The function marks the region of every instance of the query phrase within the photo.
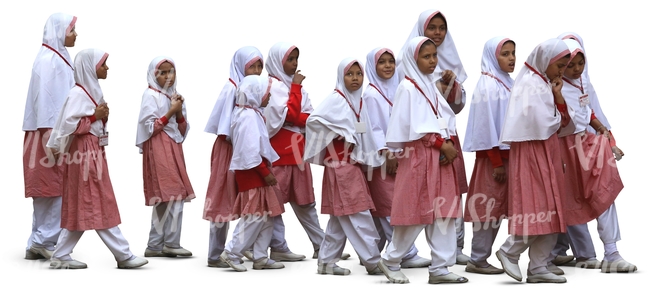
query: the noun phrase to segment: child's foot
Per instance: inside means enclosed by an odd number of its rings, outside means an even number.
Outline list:
[[[45,257],[40,254],[32,252],[31,250],[26,250],[25,258],[24,259],[30,260],[34,260],[45,259]]]
[[[148,264],[148,260],[138,257],[135,256],[128,260],[118,262],[117,264],[119,269],[126,269],[137,268],[145,265]]]
[[[637,267],[623,259],[617,251],[611,255],[606,256],[604,260],[602,261],[601,272],[606,273],[629,273],[637,271]]]
[[[242,253],[244,257],[251,261],[255,261],[254,260],[253,252],[250,250],[245,250],[247,251],[243,251]]]
[[[431,265],[431,259],[424,258],[417,256],[412,259],[406,260],[401,262],[400,266],[402,267],[400,268],[422,268],[427,267]]]
[[[468,262],[465,271],[470,273],[485,274],[500,274],[504,273],[504,269],[500,269],[492,265],[488,264],[484,267],[481,267],[476,265],[471,262]]]
[[[602,265],[602,263],[598,260],[594,258],[595,259],[582,259],[578,258],[580,259],[576,259],[576,263],[575,267],[577,268],[588,269],[600,269]]]
[[[208,260],[208,267],[225,268],[229,268],[230,266],[225,262],[220,259],[219,260],[213,261]]]
[[[467,283],[468,279],[459,275],[457,275],[451,272],[447,273],[449,274],[435,276],[430,274],[429,277],[428,283],[431,284],[435,284],[454,283]]]
[[[318,268],[317,270],[318,274],[340,275],[348,275],[352,272],[349,269],[343,268],[336,265],[332,266],[327,266],[327,264],[318,264]]]
[[[456,255],[456,264],[461,265],[466,265],[470,259],[470,257],[466,255],[461,252]]]
[[[253,269],[257,270],[268,269],[281,269],[286,267],[281,263],[277,262],[276,262],[267,258],[265,258],[261,260],[253,263]]]
[[[398,283],[402,284],[409,283],[409,279],[398,269],[399,270],[391,270],[385,263],[383,259],[382,258],[378,264],[378,267],[388,279],[391,283]]]
[[[567,282],[566,278],[549,272],[549,273],[536,274],[528,275],[526,281],[528,283],[565,283]]]
[[[46,247],[41,247],[31,246],[29,250],[32,253],[41,255],[44,259],[49,259],[52,257],[53,251],[51,251],[45,248]]]
[[[76,260],[65,260],[51,259],[50,268],[51,269],[83,269],[87,268],[87,264]]]
[[[165,253],[161,250],[152,250],[148,248],[145,251],[144,256],[147,257],[176,257],[176,255],[169,254]]]
[[[188,250],[185,249],[181,247],[177,248],[172,248],[165,246],[164,246],[162,251],[163,253],[175,256],[180,256],[187,257],[192,256],[192,253]]]
[[[554,264],[552,263],[548,263],[547,265],[547,269],[552,273],[556,275],[564,275],[564,271],[558,267]]]
[[[521,271],[518,265],[518,263],[514,263],[499,249],[496,253],[496,255],[502,266],[507,275],[511,277],[519,282],[521,282],[523,278],[521,274]]]
[[[565,255],[567,256],[562,255],[558,255],[551,261],[554,265],[558,266],[562,266],[570,262],[574,259],[574,256],[572,255]]]
[[[220,256],[221,260],[228,264],[228,265],[236,271],[239,272],[243,272],[247,271],[246,267],[241,263],[236,263],[229,257],[227,252],[225,250]],[[241,259],[238,260],[241,261]]]
[[[296,254],[290,251],[286,252],[275,252],[271,251],[270,258],[274,260],[275,261],[284,261],[289,262],[300,261],[306,258],[306,256]]]

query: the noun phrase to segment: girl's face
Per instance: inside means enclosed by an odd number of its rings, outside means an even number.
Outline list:
[[[109,68],[106,63],[106,59],[103,64],[96,70],[96,74],[98,79],[106,79],[107,77],[107,72]]]
[[[501,70],[507,73],[511,73],[514,71],[516,59],[515,52],[515,44],[512,42],[507,42],[503,44],[499,54],[498,53],[497,59],[499,66]]]
[[[244,74],[246,75],[244,76],[253,75],[261,75],[263,69],[263,65],[261,61],[261,60],[258,59],[258,60],[251,65],[251,66],[246,69],[245,70]]]
[[[551,80],[562,76],[563,69],[567,66],[570,57],[569,56],[565,56],[554,63],[550,64],[547,68],[545,72],[546,76]]]
[[[270,100],[271,95],[270,92],[266,94],[267,95],[262,98],[261,106],[260,104],[261,107],[266,107],[268,104]]]
[[[570,61],[569,61],[564,73],[565,76],[571,79],[580,79],[581,76],[584,70],[585,64],[585,60],[584,55],[583,53],[579,53]]]
[[[383,79],[389,79],[394,76],[395,70],[395,60],[392,54],[388,53],[389,52],[384,52],[377,61],[376,66],[376,72],[379,77]]]
[[[73,26],[71,30],[65,37],[64,46],[67,47],[74,47],[77,35],[76,30],[76,26]]]
[[[289,75],[294,75],[297,69],[298,65],[299,52],[297,48],[296,48],[291,51],[291,52],[283,65],[283,69],[286,74]]]
[[[351,92],[357,91],[361,88],[363,81],[363,73],[357,62],[348,69],[348,70],[345,74],[344,79],[344,83],[347,90]]]
[[[172,86],[174,84],[175,80],[175,70],[172,64],[168,62],[163,62],[158,68],[156,72],[156,80],[159,86],[163,88],[167,88]]]
[[[429,23],[425,29],[424,34],[427,37],[433,40],[436,46],[440,46],[443,43],[447,33],[447,26],[445,21],[442,16],[438,14],[431,19]]]
[[[422,45],[418,53],[417,62],[418,69],[424,74],[428,75],[433,74],[438,63],[437,50],[436,46],[428,42],[422,43]]]

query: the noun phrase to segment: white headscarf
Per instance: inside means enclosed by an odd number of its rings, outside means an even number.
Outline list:
[[[505,143],[538,140],[546,140],[554,133],[558,132],[561,124],[561,115],[556,106],[549,80],[545,72],[549,66],[570,53],[566,43],[559,39],[554,38],[541,43],[532,51],[518,75],[513,86],[501,135],[500,142]],[[569,108],[570,115],[572,112],[570,106]]]
[[[593,111],[599,121],[609,130],[611,130],[611,126],[601,108],[597,94],[590,80],[588,72],[588,64],[585,57],[585,67],[582,76],[584,88],[589,95],[590,107]],[[567,32],[562,34],[557,38],[564,39],[573,39],[577,41],[580,45],[584,54],[586,55],[584,43],[581,37],[577,33],[571,32]],[[597,133],[592,127],[588,125],[587,130],[592,133]]]
[[[575,115],[572,120],[576,127],[571,131],[564,131],[565,129],[561,130],[559,135],[561,137],[585,131],[586,128],[591,120],[591,109],[588,105],[580,107],[580,96],[587,93],[589,97],[591,96],[583,86],[584,85],[581,79],[572,79],[565,76],[563,79],[564,81],[562,91],[563,96],[567,105],[571,107],[575,111]],[[571,60],[579,53],[585,54],[577,40],[571,39],[562,40],[566,43],[571,53]],[[586,55],[585,57],[585,63],[586,61]]]
[[[230,166],[230,170],[248,170],[256,167],[261,163],[263,158],[270,163],[277,161],[279,157],[270,144],[269,138],[260,106],[263,98],[269,93],[269,78],[264,78],[257,75],[249,75],[242,79],[237,90],[237,104],[232,114],[231,133],[233,148],[233,153]]]
[[[366,102],[368,114],[372,122],[373,132],[378,131],[375,136],[378,148],[382,148],[386,147],[385,137],[392,107],[392,103],[399,81],[397,73],[387,80],[379,77],[376,70],[378,60],[384,53],[388,53],[395,58],[395,54],[388,48],[376,48],[367,54],[366,65],[366,75],[369,84],[367,85],[363,94],[365,104]]]
[[[205,128],[205,132],[220,135],[230,136],[230,128],[232,111],[234,107],[237,86],[245,76],[245,71],[254,63],[258,61],[264,62],[262,54],[256,47],[250,46],[245,46],[236,51],[232,59],[230,66],[230,76],[229,80],[225,85],[216,101],[213,109]]]
[[[441,78],[442,72],[446,70],[452,70],[456,76],[457,81],[461,84],[468,78],[463,66],[448,26],[447,27],[446,35],[441,45],[437,47],[438,55],[438,64],[434,73],[436,80]],[[410,41],[416,37],[423,36],[426,28],[433,17],[439,14],[441,16],[445,19],[445,24],[447,24],[446,18],[439,10],[431,9],[423,12],[419,15],[418,19],[400,52],[400,56],[404,53]],[[401,64],[401,56],[397,60],[397,64],[400,75],[400,79],[404,73]]]
[[[389,121],[386,138],[387,144],[396,147],[403,147],[404,143],[417,140],[430,133],[440,134],[443,138],[447,138],[451,135],[456,135],[456,118],[448,103],[440,93],[435,85],[434,74],[426,75],[419,70],[417,63],[418,54],[423,43],[428,40],[432,42],[429,38],[420,36],[412,39],[402,53],[402,63],[405,75],[417,83],[422,92],[419,91],[415,84],[406,78],[401,81],[396,92],[391,117]],[[446,120],[447,130],[441,129],[438,118],[442,118]],[[436,109],[437,115],[433,111],[432,105]]]
[[[158,83],[156,77],[156,73],[161,65],[166,61],[172,65],[174,73],[177,74],[175,62],[170,57],[160,56],[153,59],[150,63],[148,68],[147,77],[148,86],[145,90],[142,97],[140,114],[138,120],[136,140],[136,144],[140,149],[141,153],[142,145],[152,136],[154,128],[155,121],[165,116],[171,106],[171,99],[176,93],[177,77],[172,85],[164,89]],[[177,121],[175,115],[168,119],[168,124],[163,127],[163,131],[173,140],[177,143],[183,142],[189,130],[189,122],[187,122],[187,114],[185,102],[182,103],[182,113],[187,123],[187,127],[184,136],[179,130]]]
[[[298,48],[290,43],[280,42],[271,47],[265,67],[269,75],[278,79],[272,79],[271,94],[271,98],[269,104],[264,110],[264,114],[266,118],[266,125],[269,132],[269,136],[272,137],[282,128],[298,133],[304,133],[304,129],[294,126],[283,126],[285,121],[288,110],[287,106],[293,75],[287,75],[284,71],[283,66],[291,52]],[[304,88],[301,88],[302,92],[302,100],[301,105],[302,109],[301,113],[311,113],[313,109],[311,102]]]
[[[502,151],[509,149],[509,145],[499,143],[499,138],[512,88],[514,81],[507,72],[502,70],[497,59],[505,42],[513,40],[500,36],[489,40],[484,44],[481,66],[481,70],[482,74],[479,78],[477,85],[474,91],[468,119],[468,123],[463,146],[463,150],[467,152],[473,152],[483,150],[488,150],[498,146]]]
[[[70,90],[74,85],[74,77],[73,62],[64,44],[66,36],[76,24],[76,17],[61,13],[55,13],[49,17],[44,27],[43,42],[34,62],[25,107],[22,131],[33,131],[39,128],[50,128],[54,127],[56,119],[65,100]]]
[[[348,91],[345,86],[344,77],[350,67],[356,63],[363,70],[363,65],[357,59],[347,58],[340,62],[337,71],[337,80],[335,90],[312,112],[307,121],[306,128],[305,161],[312,163],[322,165],[327,147],[334,139],[340,136],[344,137],[346,142],[351,143],[355,145],[350,158],[359,163],[373,167],[381,166],[385,160],[379,154],[379,149],[370,128],[372,123],[362,102],[362,89],[352,92]],[[357,121],[357,112],[359,116],[358,121],[366,124],[366,133],[357,133],[355,125]]]
[[[96,106],[105,102],[101,88],[97,76],[97,71],[104,63],[108,57],[108,53],[97,49],[86,49],[79,52],[76,56],[74,62],[74,74],[76,86],[71,89],[64,103],[46,147],[53,148],[60,152],[64,152],[71,139],[69,137],[76,129],[81,118],[94,115]],[[105,130],[104,121],[98,120],[91,124],[90,133],[96,136],[102,135]]]

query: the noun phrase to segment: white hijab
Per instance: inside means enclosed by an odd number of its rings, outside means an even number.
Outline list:
[[[566,132],[565,129],[561,129],[559,136],[561,137],[585,131],[591,120],[591,116],[592,110],[588,105],[584,106],[580,106],[580,97],[587,93],[589,97],[591,96],[586,88],[584,88],[584,83],[579,79],[572,79],[565,76],[563,79],[564,81],[562,91],[563,96],[567,105],[569,105],[575,112],[575,116],[571,118],[575,125],[575,129]],[[579,53],[585,54],[578,41],[571,39],[562,40],[566,43],[571,53],[571,60]],[[586,62],[586,55],[585,57],[585,64]]]
[[[345,142],[351,143],[355,145],[350,158],[359,163],[373,167],[381,166],[385,160],[379,154],[380,147],[378,147],[370,128],[372,123],[362,102],[362,89],[352,92],[348,91],[345,86],[344,77],[351,66],[357,63],[363,73],[363,65],[357,59],[347,58],[340,62],[337,71],[337,80],[334,92],[324,99],[310,115],[306,124],[306,138],[304,159],[308,162],[324,166],[323,160],[325,156],[325,151],[334,139],[340,136],[345,138]],[[357,133],[355,125],[357,118],[355,113],[359,114],[359,122],[365,123],[367,133]]]
[[[150,63],[148,68],[147,77],[148,86],[143,93],[137,128],[136,143],[142,153],[142,145],[152,136],[154,128],[155,121],[165,116],[171,106],[171,98],[176,94],[177,76],[173,84],[167,88],[163,89],[158,83],[156,77],[156,73],[161,65],[166,61],[172,65],[174,73],[177,74],[175,62],[170,57],[160,56],[153,59]],[[185,102],[182,103],[182,113],[187,123],[187,127],[184,135],[180,132],[175,115],[168,119],[168,124],[163,127],[163,131],[173,140],[177,143],[183,142],[189,130],[189,122],[187,122],[187,114]]]
[[[74,77],[73,62],[64,44],[66,35],[70,33],[76,22],[76,17],[61,13],[55,13],[49,17],[44,27],[43,36],[43,44],[40,49],[33,64],[32,72],[24,112],[23,131],[33,131],[39,128],[53,128],[57,117],[64,102],[70,90],[74,85]]]
[[[497,59],[505,42],[513,40],[500,36],[489,40],[484,44],[481,66],[481,70],[482,74],[479,78],[477,85],[474,91],[468,118],[468,123],[463,146],[463,150],[467,152],[473,152],[483,150],[488,150],[498,146],[501,150],[509,150],[509,145],[499,143],[499,139],[504,120],[509,98],[514,81],[507,72],[503,71],[500,67]]]
[[[222,90],[217,99],[204,131],[210,133],[217,135],[223,135],[230,136],[230,128],[232,112],[234,108],[236,98],[236,92],[237,86],[245,76],[245,71],[254,63],[258,61],[264,62],[262,54],[256,47],[250,46],[245,46],[236,51],[232,59],[230,66],[230,76],[228,81]]]
[[[500,142],[507,144],[514,142],[519,142],[537,140],[546,140],[560,128],[561,122],[561,116],[556,107],[549,80],[545,72],[549,66],[570,53],[566,43],[559,39],[552,38],[536,46],[527,59],[525,64],[515,80],[503,125]],[[573,113],[570,106],[569,113]]]
[[[47,146],[63,153],[66,149],[71,140],[70,136],[76,129],[81,118],[94,115],[96,106],[105,102],[101,88],[97,76],[97,71],[104,63],[109,55],[103,51],[96,49],[86,49],[79,52],[76,56],[74,62],[74,74],[76,86],[71,89],[64,103],[56,123],[48,141]],[[98,120],[91,124],[90,133],[96,136],[102,135],[106,128],[103,120]]]
[[[285,121],[288,110],[287,106],[293,75],[287,75],[284,71],[283,66],[291,52],[298,48],[290,43],[280,42],[271,47],[265,67],[269,75],[272,77],[271,96],[270,102],[264,110],[264,114],[266,118],[266,125],[269,132],[269,136],[272,137],[283,128],[298,133],[304,133],[304,129],[294,126],[283,126]],[[302,109],[301,113],[311,113],[313,110],[312,104],[303,86],[302,91],[302,100],[301,105]]]
[[[588,72],[588,64],[585,57],[585,67],[582,76],[583,84],[586,91],[589,95],[590,104],[590,108],[593,110],[596,117],[608,130],[611,130],[611,126],[601,108],[597,94],[590,80]],[[562,34],[557,38],[564,39],[573,39],[577,41],[580,45],[586,57],[586,53],[583,40],[577,33],[571,32],[567,32]],[[592,127],[588,125],[586,130],[592,133],[597,133]]]
[[[277,161],[279,157],[270,144],[269,138],[260,107],[262,100],[269,92],[269,78],[264,78],[257,75],[250,75],[243,78],[241,81],[236,93],[237,103],[232,115],[231,133],[233,148],[233,153],[229,169],[232,170],[247,170],[257,167],[264,159],[270,163]]]
[[[375,138],[377,142],[377,147],[382,148],[386,147],[385,137],[392,108],[392,104],[396,89],[399,84],[399,79],[396,72],[390,79],[384,79],[379,77],[376,70],[378,60],[383,53],[388,53],[395,58],[395,54],[388,48],[376,48],[367,54],[366,65],[366,75],[369,84],[367,85],[363,94],[364,101],[367,106],[367,110],[373,126],[373,131],[378,131],[381,133],[376,133]]]
[[[389,121],[386,139],[388,145],[395,147],[403,147],[404,143],[417,140],[430,133],[440,134],[444,138],[448,138],[452,135],[456,135],[456,118],[448,103],[440,93],[435,85],[434,74],[426,75],[419,70],[417,63],[418,54],[423,43],[427,40],[433,42],[427,37],[418,36],[412,39],[402,53],[402,63],[405,75],[417,83],[422,92],[417,89],[414,83],[405,78],[400,83],[396,91],[392,113]],[[447,129],[441,129],[438,118],[444,119],[447,125]],[[436,108],[437,116],[434,112],[432,106]]]
[[[461,84],[468,78],[463,66],[448,26],[445,38],[441,45],[437,47],[438,55],[438,64],[434,73],[436,80],[440,79],[443,71],[448,70],[452,70],[456,76],[457,81]],[[438,14],[444,18],[447,25],[446,17],[439,11],[434,9],[430,9],[423,12],[419,15],[418,20],[415,24],[410,34],[400,52],[400,56],[405,52],[410,41],[415,37],[424,36],[424,32],[432,18]],[[397,68],[401,79],[404,74],[401,63],[401,56],[397,60]]]

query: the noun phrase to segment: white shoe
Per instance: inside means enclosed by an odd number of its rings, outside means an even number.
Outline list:
[[[152,250],[148,248],[146,249],[145,250],[144,257],[176,257],[176,255],[168,254],[163,252],[162,250],[158,251]]]
[[[245,250],[247,251],[243,251],[242,253],[244,257],[251,261],[255,261],[254,260],[253,252],[250,250]]]
[[[469,280],[466,278],[455,274],[451,272],[449,274],[443,275],[434,276],[430,274],[429,277],[428,283],[431,284],[455,283],[467,283]]]
[[[565,277],[559,276],[553,273],[546,273],[542,274],[536,274],[527,276],[526,282],[529,283],[566,283],[567,281]]]
[[[134,259],[128,260],[118,262],[118,268],[122,269],[126,269],[137,268],[145,265],[148,264],[148,260],[139,257],[135,257]]]
[[[500,249],[496,252],[496,255],[502,266],[507,275],[520,282],[522,281],[522,277],[520,268],[519,268],[518,264],[512,263],[503,253]]]
[[[456,255],[456,264],[461,265],[465,265],[469,262],[470,258],[470,257],[462,253]]]
[[[270,263],[269,265],[269,260],[268,258],[264,258],[264,259],[253,263],[253,269],[257,270],[268,269],[281,269],[286,267],[281,263],[277,262]]]
[[[247,271],[246,267],[243,264],[239,263],[234,263],[228,256],[227,252],[225,250],[220,256],[221,260],[228,264],[228,265],[236,271],[239,272],[243,272]]]
[[[468,262],[465,271],[470,273],[485,274],[500,274],[504,273],[504,270],[493,266],[493,265],[488,264],[488,266],[486,267],[481,267],[474,265],[472,262]]]
[[[318,264],[318,266],[317,273],[325,275],[325,274],[334,275],[339,275],[343,276],[348,275],[352,272],[349,269],[343,268],[336,265],[332,266],[328,266],[325,264]]]
[[[190,251],[183,248],[170,248],[166,246],[164,246],[162,251],[165,255],[166,254],[174,256],[182,256],[187,257],[192,256],[192,253]]]
[[[558,267],[554,264],[552,263],[548,263],[547,265],[547,269],[552,273],[556,275],[564,275],[564,271]]]
[[[50,265],[50,269],[83,269],[87,268],[87,264],[76,260],[64,260],[52,259]]]
[[[225,262],[222,260],[220,259],[216,261],[208,261],[208,267],[225,268],[230,268],[230,265],[229,265]]]
[[[275,261],[280,261],[291,262],[300,261],[306,258],[306,256],[297,254],[294,253],[289,251],[284,253],[280,252],[273,252],[273,250],[270,254],[270,258]]]
[[[423,258],[421,257],[418,257],[404,261],[402,261],[400,265],[402,269],[403,268],[421,268],[428,267],[432,264],[430,259]]]
[[[391,283],[397,283],[404,284],[409,283],[409,279],[401,272],[401,270],[394,271],[390,270],[388,266],[385,264],[383,259],[382,258],[378,264],[378,268],[381,270]]]
[[[601,271],[603,273],[629,273],[636,272],[638,268],[634,265],[621,258],[621,259],[614,261],[609,262],[609,261],[602,260]]]
[[[40,255],[44,258],[47,259],[51,259],[53,252],[48,250],[44,247],[39,247],[31,246],[29,251],[35,254],[39,254]]]
[[[26,250],[25,257],[24,259],[30,260],[34,260],[45,259],[41,254],[35,253],[30,250]]]

